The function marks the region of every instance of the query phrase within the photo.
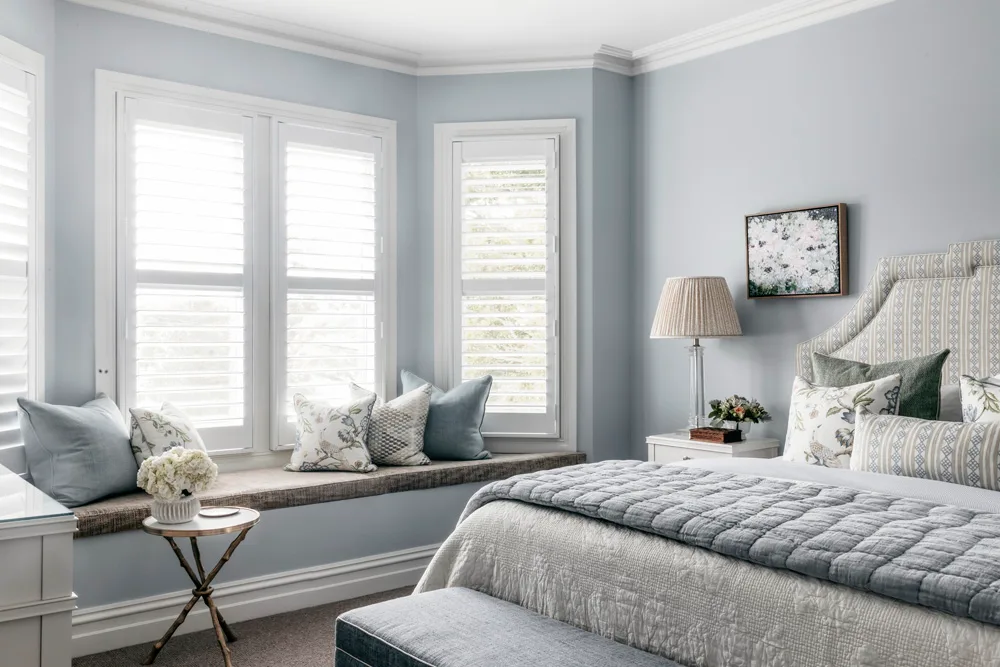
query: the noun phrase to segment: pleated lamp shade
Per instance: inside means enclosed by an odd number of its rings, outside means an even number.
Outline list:
[[[649,338],[709,338],[741,336],[742,332],[728,285],[723,277],[676,277],[665,280]]]

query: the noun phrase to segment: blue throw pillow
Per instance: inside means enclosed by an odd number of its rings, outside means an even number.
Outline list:
[[[35,487],[67,507],[76,507],[110,496],[137,491],[136,478],[138,470],[123,417],[114,402],[103,393],[81,407],[54,405],[22,398],[18,399],[20,428],[24,442],[28,471]]]
[[[485,414],[486,404],[493,380],[491,375],[477,379],[468,381],[446,392],[435,386],[432,387],[428,417],[424,435],[424,452],[431,460],[474,460],[492,458],[487,450],[480,430]],[[403,392],[407,393],[427,384],[425,380],[403,369],[401,373]]]

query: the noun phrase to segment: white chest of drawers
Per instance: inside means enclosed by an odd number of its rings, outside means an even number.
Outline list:
[[[655,435],[647,437],[648,461],[666,463],[673,463],[686,460],[720,458],[773,458],[778,456],[780,444],[777,439],[751,439],[741,442],[720,444],[691,440],[686,432]]]
[[[72,589],[73,575],[72,551],[76,520],[72,512],[36,489],[15,474],[0,465],[0,648],[0,663],[5,667],[71,667],[71,614],[77,603]]]

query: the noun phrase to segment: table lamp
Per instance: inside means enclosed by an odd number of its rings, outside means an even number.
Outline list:
[[[693,338],[693,345],[688,347],[690,362],[690,387],[689,428],[699,427],[705,414],[703,349],[699,339],[741,336],[742,332],[728,285],[723,277],[672,277],[665,281],[652,325],[650,338]]]

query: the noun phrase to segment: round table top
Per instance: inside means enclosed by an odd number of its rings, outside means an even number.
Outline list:
[[[150,534],[166,537],[198,537],[227,534],[241,531],[256,524],[260,518],[260,513],[252,508],[233,508],[240,510],[235,514],[223,517],[209,517],[198,515],[190,521],[177,524],[167,524],[158,522],[152,517],[146,518],[143,522],[143,530]]]

